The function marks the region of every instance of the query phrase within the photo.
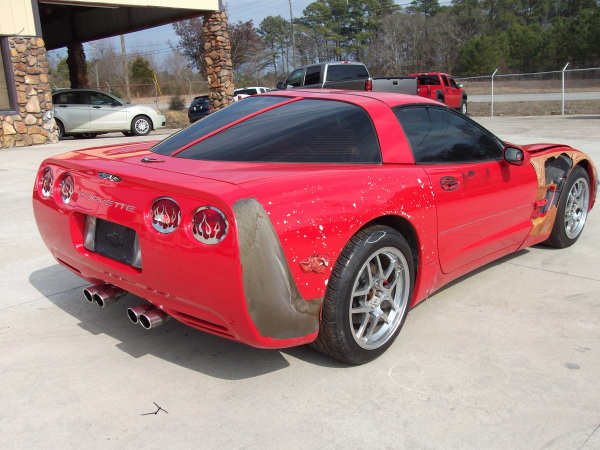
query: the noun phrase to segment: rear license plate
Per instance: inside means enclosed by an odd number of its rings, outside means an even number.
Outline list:
[[[134,245],[136,237],[136,233],[133,229],[114,223],[100,219],[96,219],[95,252],[111,259],[131,265],[134,258]]]

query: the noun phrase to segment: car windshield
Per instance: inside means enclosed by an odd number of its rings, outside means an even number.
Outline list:
[[[305,99],[284,104],[249,118],[202,140],[174,155],[181,158],[214,161],[251,162],[377,164],[382,162],[377,136],[369,115],[359,106],[339,101]],[[203,120],[216,119],[222,123],[220,115],[239,116],[226,111],[234,108],[235,104]],[[250,98],[241,103],[254,103],[258,100],[276,99],[280,102],[290,99],[270,96]],[[179,136],[180,147],[202,136],[194,131],[194,138],[183,139],[183,132]],[[162,154],[171,154],[174,150],[165,153],[160,144],[152,150]],[[192,126],[185,130],[191,132],[196,126]],[[257,110],[264,109],[254,107],[247,110]],[[213,126],[206,129],[216,130]]]

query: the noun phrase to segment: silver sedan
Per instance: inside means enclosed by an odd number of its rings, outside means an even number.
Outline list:
[[[137,135],[141,136],[149,134],[151,130],[165,127],[167,118],[158,110],[147,106],[131,104],[115,96],[99,91],[88,89],[59,89],[52,92],[54,118],[59,131],[59,138],[68,135],[83,137],[94,137],[99,134],[110,132],[121,132],[127,136]]]

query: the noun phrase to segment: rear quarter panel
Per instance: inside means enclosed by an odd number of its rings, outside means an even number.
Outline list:
[[[330,274],[344,246],[360,228],[383,217],[394,216],[403,218],[410,222],[415,230],[419,245],[419,263],[425,264],[437,259],[437,231],[433,193],[424,172],[416,166],[400,165],[385,165],[365,167],[333,167],[328,171],[320,171],[317,175],[307,172],[285,176],[286,189],[281,189],[281,183],[275,183],[271,180],[255,181],[243,187],[264,206],[279,237],[292,273],[302,295],[306,300],[324,296]],[[300,263],[317,254],[329,262],[323,273],[303,272]]]

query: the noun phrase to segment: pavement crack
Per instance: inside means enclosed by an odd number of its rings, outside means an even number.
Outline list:
[[[600,428],[600,423],[592,432],[587,438],[584,442],[581,447],[581,449],[584,449],[590,440],[596,433]]]
[[[158,409],[154,412],[147,413],[141,414],[142,416],[147,415],[157,415],[160,410],[161,412],[161,410],[168,414],[169,414],[168,411],[167,411],[154,402],[153,402],[154,404]]]

